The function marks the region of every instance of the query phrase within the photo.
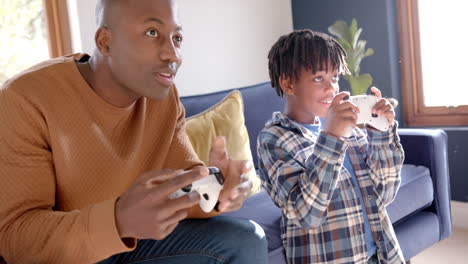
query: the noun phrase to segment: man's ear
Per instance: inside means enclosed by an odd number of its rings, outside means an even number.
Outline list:
[[[109,44],[110,46],[111,33],[105,26],[101,26],[96,32],[95,37],[95,43],[97,48],[103,56],[109,56],[110,54],[110,49]]]
[[[284,94],[289,95],[293,95],[294,93],[294,88],[293,84],[291,80],[291,78],[289,78],[283,75],[283,76],[280,77],[279,82],[280,86],[284,93]]]

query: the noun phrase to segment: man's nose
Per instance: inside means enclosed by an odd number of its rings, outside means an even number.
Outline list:
[[[165,41],[165,42],[160,53],[160,57],[162,61],[175,62],[179,62],[181,59],[180,49],[179,48],[175,46],[175,45],[171,38],[170,40]]]

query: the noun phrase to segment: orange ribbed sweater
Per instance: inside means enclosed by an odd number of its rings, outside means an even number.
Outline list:
[[[72,57],[63,57],[44,62],[9,80],[0,91],[0,253],[8,263],[93,263],[104,259],[114,254],[132,250],[121,241],[115,222],[114,210],[116,198],[125,191],[143,172],[165,168],[186,169],[201,164],[191,146],[184,130],[184,112],[175,87],[171,88],[167,98],[160,101],[142,98],[126,109],[115,107],[102,100],[82,78],[75,64],[80,55]]]

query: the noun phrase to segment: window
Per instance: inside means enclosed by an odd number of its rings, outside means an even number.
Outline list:
[[[7,79],[19,72],[39,62],[49,58],[71,53],[71,41],[66,1],[62,0],[0,0],[0,85]]]
[[[466,74],[465,66],[468,59],[468,54],[464,47],[468,40],[464,27],[466,22],[464,13],[468,5],[465,1],[453,0],[439,1],[397,0],[398,12],[401,64],[402,90],[405,122],[410,126],[457,126],[468,125],[468,88],[463,78]]]

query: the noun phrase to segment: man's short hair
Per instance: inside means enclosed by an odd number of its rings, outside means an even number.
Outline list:
[[[280,97],[285,96],[280,86],[280,78],[298,79],[302,70],[310,71],[313,73],[324,70],[326,71],[339,69],[339,73],[347,73],[348,71],[345,60],[346,53],[342,46],[332,37],[326,34],[320,32],[316,32],[308,29],[294,31],[286,35],[281,36],[275,44],[271,48],[268,55],[268,62],[269,74],[272,86]],[[334,69],[328,69],[329,61]]]

